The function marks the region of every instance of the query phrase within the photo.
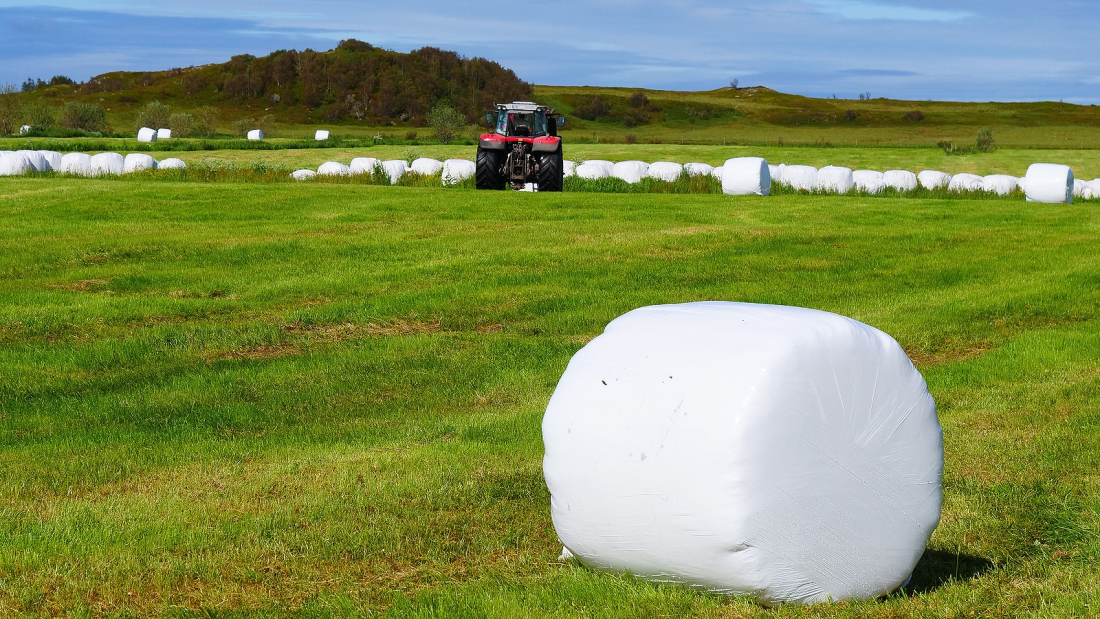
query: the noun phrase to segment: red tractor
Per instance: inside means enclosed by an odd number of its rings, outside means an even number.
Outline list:
[[[553,109],[530,102],[515,102],[507,104],[497,104],[497,112],[486,114],[486,122],[495,130],[480,136],[476,162],[476,189],[504,190],[507,185],[519,190],[529,183],[537,184],[538,191],[562,191],[563,173],[562,140],[557,135],[557,128],[564,125],[564,118]]]

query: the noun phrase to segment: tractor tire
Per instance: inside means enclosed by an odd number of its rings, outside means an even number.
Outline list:
[[[478,190],[504,190],[506,181],[501,173],[503,151],[486,150],[479,147],[477,151],[475,174],[475,185]]]
[[[563,157],[561,147],[556,152],[541,154],[539,160],[538,187],[538,191],[543,192],[561,192],[563,189],[564,175],[563,166]]]

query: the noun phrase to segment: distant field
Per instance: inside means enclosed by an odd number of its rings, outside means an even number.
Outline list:
[[[420,188],[285,184],[205,184],[0,177],[0,616],[324,617],[328,616],[659,617],[1050,617],[1090,615],[1100,604],[1100,326],[1100,214],[1093,205],[1043,206],[1016,201],[904,200],[801,196],[747,199],[713,195],[518,194]],[[945,513],[909,590],[880,601],[763,610],[746,601],[649,584],[560,562],[541,467],[540,414],[571,355],[616,316],[642,305],[707,299],[789,304],[839,312],[895,335],[927,379],[946,432]],[[664,151],[667,158],[722,158],[727,151]],[[842,149],[778,151],[823,158]]]

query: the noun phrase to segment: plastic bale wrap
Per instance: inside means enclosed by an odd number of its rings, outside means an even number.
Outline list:
[[[943,172],[932,170],[924,170],[918,174],[918,181],[923,188],[930,190],[941,189],[949,186],[952,179],[951,175]]]
[[[29,133],[31,129],[31,125],[22,125],[19,130],[19,134],[22,135]]]
[[[476,172],[476,164],[472,161],[460,159],[449,159],[443,162],[443,167],[441,173],[442,184],[446,186],[454,185],[473,177]]]
[[[1062,203],[1073,204],[1074,175],[1072,169],[1067,166],[1056,164],[1036,163],[1029,167],[1026,176],[1026,185],[1025,190],[1027,201],[1034,202],[1056,204]]]
[[[330,131],[326,130],[317,130],[315,133],[315,141],[323,141],[329,139],[330,135]]]
[[[152,143],[157,141],[158,135],[156,130],[146,127],[139,128],[137,135],[137,142]]]
[[[1016,177],[1007,175],[988,175],[983,178],[982,190],[994,193],[998,195],[1008,195],[1015,191],[1017,187],[1018,181]]]
[[[966,173],[961,173],[953,176],[948,186],[948,190],[956,192],[969,191],[977,191],[982,189],[984,182],[983,177]]]
[[[159,162],[157,166],[159,170],[178,169],[186,169],[187,167],[185,162],[178,158],[168,158]]]
[[[884,173],[883,178],[884,182],[887,186],[899,191],[911,191],[917,189],[918,185],[918,180],[917,175],[911,172],[903,170],[891,170]]]
[[[122,172],[127,174],[137,172],[148,170],[156,170],[158,164],[156,160],[148,154],[140,153],[132,153],[125,156],[123,166]]]
[[[247,139],[256,141],[264,139],[264,134],[262,130],[255,129],[257,130],[251,130],[247,132]]]
[[[725,195],[755,195],[766,196],[770,195],[771,187],[770,169],[764,159],[756,157],[731,158],[722,165],[722,190]]]
[[[678,180],[683,172],[683,165],[671,162],[656,162],[649,165],[646,176],[650,178],[670,182]]]
[[[846,167],[826,166],[818,170],[815,188],[820,191],[833,192],[841,194],[847,194],[854,186],[854,178],[852,170]]]
[[[325,176],[348,176],[352,173],[350,167],[340,162],[329,161],[322,164],[318,167],[317,174]]]
[[[615,163],[612,170],[611,176],[621,179],[629,183],[636,183],[646,176],[649,166],[646,162],[632,160]]]
[[[576,162],[568,160],[563,160],[563,177],[569,177],[575,175],[575,170],[577,166]]]
[[[106,152],[92,156],[89,169],[91,174],[96,176],[107,175],[119,175],[123,172],[125,161],[124,157],[118,153]]]
[[[685,164],[684,165],[684,173],[690,176],[708,176],[713,173],[714,167],[708,164],[702,163],[694,162]]]
[[[55,151],[43,150],[35,151],[44,158],[49,165],[49,169],[55,171],[59,169],[62,157],[61,153]]]
[[[391,185],[397,183],[404,175],[408,170],[408,164],[403,160],[390,160],[382,162],[382,168],[389,179]]]
[[[791,165],[784,168],[782,179],[782,183],[796,190],[811,191],[815,188],[818,170],[812,166],[796,165]]]
[[[578,178],[593,180],[607,178],[611,175],[606,166],[599,162],[584,162],[575,168],[575,173]]]
[[[1095,179],[1087,183],[1087,191],[1090,195],[1085,196],[1086,199],[1096,199],[1100,198],[1100,179]]]
[[[27,159],[26,157],[20,154],[11,152],[0,153],[0,176],[16,176],[23,175],[34,170],[34,168]]]
[[[712,177],[722,182],[724,175],[724,164],[719,166],[715,167],[711,173]]]
[[[158,140],[163,139],[172,139],[172,130],[167,128],[159,128],[157,131],[157,136]]]
[[[352,160],[349,167],[352,174],[372,174],[377,167],[381,166],[382,162],[378,159],[369,157],[359,157]]]
[[[82,176],[87,176],[91,175],[92,163],[92,157],[84,153],[68,153],[63,156],[57,169],[60,173]]]
[[[1083,197],[1083,193],[1087,187],[1087,185],[1085,181],[1079,179],[1075,179],[1073,189],[1073,197],[1078,198]]]
[[[778,165],[769,165],[769,171],[771,179],[776,182],[782,182],[782,175],[783,171],[786,166],[782,164]]]
[[[853,172],[853,180],[854,186],[857,190],[869,193],[876,194],[881,192],[885,186],[884,176],[881,172],[866,170],[857,170]]]
[[[38,151],[30,150],[18,150],[15,154],[23,156],[31,167],[33,172],[47,172],[52,169],[49,163],[43,154]]]
[[[311,179],[317,176],[317,172],[313,170],[307,169],[300,169],[291,173],[291,178],[295,180],[306,180]]]
[[[418,158],[411,163],[411,171],[420,175],[431,176],[439,175],[443,167],[443,162],[430,158]]]
[[[897,343],[885,333],[846,317],[810,309],[737,303],[692,303],[641,308],[618,318],[572,358],[549,403],[542,424],[545,455],[543,464],[554,527],[568,554],[595,568],[629,572],[649,580],[682,583],[718,592],[750,595],[765,604],[872,598],[894,591],[909,578],[941,516],[943,440],[934,402],[923,379]]]

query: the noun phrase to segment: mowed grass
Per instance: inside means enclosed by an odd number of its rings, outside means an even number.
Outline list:
[[[1100,274],[1100,214],[1094,204],[1047,206],[1012,200],[875,199],[795,195],[753,199],[704,194],[530,194],[365,185],[125,182],[43,177],[0,179],[0,611],[5,616],[777,617],[1088,616],[1100,606]],[[883,600],[763,609],[748,601],[647,583],[560,561],[541,466],[540,415],[570,357],[614,317],[642,305],[713,299],[796,305],[838,312],[883,329],[899,340],[927,379],[945,429],[946,458],[944,515],[909,589]]]

